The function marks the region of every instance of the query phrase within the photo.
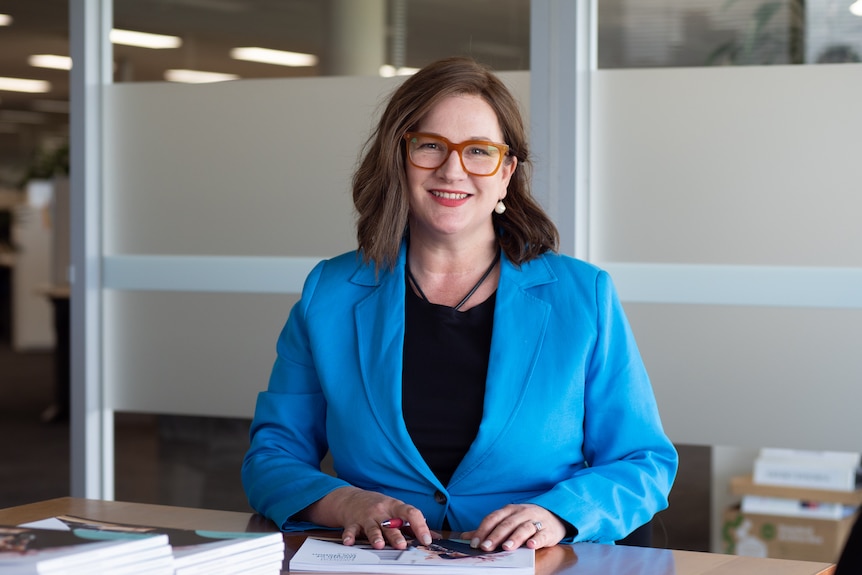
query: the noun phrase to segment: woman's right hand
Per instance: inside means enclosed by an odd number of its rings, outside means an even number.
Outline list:
[[[375,492],[352,487],[342,487],[331,492],[307,508],[302,515],[311,522],[331,527],[343,527],[342,541],[344,545],[353,545],[363,533],[374,549],[382,549],[387,543],[397,549],[405,549],[408,544],[400,529],[381,527],[380,522],[393,518],[399,518],[409,523],[414,536],[425,545],[432,543],[432,534],[421,511],[417,508],[394,498]]]

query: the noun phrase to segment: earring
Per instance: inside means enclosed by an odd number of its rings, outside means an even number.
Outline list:
[[[505,212],[506,208],[501,198],[501,200],[499,200],[494,209],[494,211],[498,214],[502,214]]]

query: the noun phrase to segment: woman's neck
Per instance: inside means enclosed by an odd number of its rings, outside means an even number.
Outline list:
[[[471,296],[457,309],[464,311],[486,300],[496,289],[499,277],[499,265],[495,265],[499,250],[495,237],[478,245],[462,246],[464,245],[428,244],[411,236],[407,256],[407,262],[411,287],[422,297],[432,303],[454,307],[461,303],[467,293]]]

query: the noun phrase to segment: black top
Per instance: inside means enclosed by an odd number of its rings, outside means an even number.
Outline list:
[[[406,425],[415,445],[436,476],[446,485],[476,436],[482,416],[485,387],[492,332],[495,294],[480,304],[464,312],[445,306],[429,303],[416,294],[407,284],[405,303],[405,334],[403,354],[403,373],[402,406]]]

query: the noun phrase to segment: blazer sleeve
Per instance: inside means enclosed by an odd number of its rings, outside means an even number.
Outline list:
[[[250,431],[250,445],[243,462],[241,472],[243,485],[252,508],[272,520],[284,530],[310,528],[314,525],[291,520],[295,514],[333,490],[348,484],[321,471],[320,464],[328,449],[325,426],[326,407],[310,348],[307,327],[309,308],[326,262],[320,262],[306,279],[301,298],[293,307],[277,342],[277,355],[271,374],[267,390],[259,394]]]
[[[533,502],[551,510],[578,530],[570,541],[612,542],[621,539],[667,506],[667,498],[677,471],[678,456],[675,448],[663,430],[654,394],[632,332],[610,278],[606,272],[598,271],[595,277],[596,336],[592,353],[585,371],[583,417],[583,453],[586,465],[574,472],[571,478],[558,483],[550,490],[533,498]]]

